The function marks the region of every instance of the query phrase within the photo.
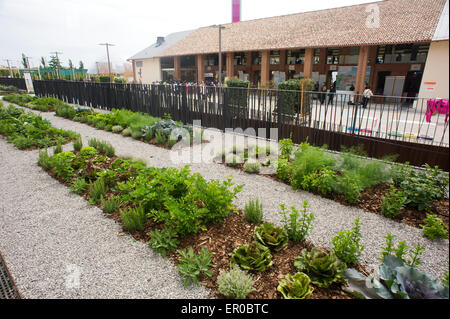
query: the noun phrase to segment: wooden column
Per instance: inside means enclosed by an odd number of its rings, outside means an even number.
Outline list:
[[[365,86],[365,81],[366,73],[368,62],[369,50],[369,46],[361,46],[360,49],[356,78],[355,89],[355,94],[362,94],[364,90]]]
[[[226,55],[226,75],[229,79],[230,78],[234,76],[234,52],[228,52]]]
[[[306,48],[305,51],[305,56],[304,69],[303,74],[305,78],[312,78],[313,64],[314,49],[312,48]]]
[[[270,51],[268,50],[264,51],[262,51],[261,66],[261,84],[262,86],[266,86],[269,83],[270,79]]]
[[[181,81],[181,69],[180,60],[180,56],[174,56],[174,80],[179,81]]]
[[[199,54],[198,56],[197,54],[197,82],[200,84],[203,80],[204,82],[204,55]]]

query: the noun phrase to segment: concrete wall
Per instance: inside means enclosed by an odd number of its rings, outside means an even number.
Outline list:
[[[426,63],[419,93],[419,97],[428,99],[431,98],[436,98],[449,99],[449,40],[444,41],[437,41],[431,43]]]
[[[155,81],[161,81],[161,75],[160,58],[152,58],[150,59],[136,60],[135,74],[136,82],[144,84],[150,84]],[[139,67],[137,64],[142,60],[142,67]],[[141,74],[138,73],[141,72]]]

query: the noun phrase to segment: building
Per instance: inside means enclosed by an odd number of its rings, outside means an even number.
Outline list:
[[[448,60],[448,34],[446,41],[434,41],[438,26],[449,0],[386,0],[372,3],[232,23],[223,25],[221,46],[223,54],[223,76],[236,76],[264,86],[283,80],[299,77],[311,77],[321,86],[325,84],[329,85],[336,80],[338,91],[347,91],[354,86],[356,93],[361,93],[366,85],[370,86],[376,94],[413,97],[419,94],[425,69],[435,69],[442,59]],[[218,76],[219,33],[217,27],[211,26],[191,31],[152,55],[152,59],[164,60],[164,65],[173,66],[173,76],[175,80],[200,81]],[[158,77],[146,75],[147,68],[143,68],[142,83],[149,83]],[[448,78],[448,68],[441,68],[442,78]],[[441,98],[448,98],[448,81],[446,90],[442,89]],[[149,72],[159,73],[156,66],[154,71]]]
[[[165,37],[158,37],[156,42],[128,59],[132,63],[133,69],[133,75],[135,83],[141,83],[148,84],[157,81],[173,79],[175,75],[175,69],[174,60],[169,58],[164,58],[157,57],[160,53],[172,46],[190,34],[193,31],[185,31],[181,32],[173,33]],[[184,73],[183,76],[187,76]]]

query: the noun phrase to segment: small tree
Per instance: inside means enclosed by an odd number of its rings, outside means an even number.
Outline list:
[[[47,64],[45,58],[43,57],[41,57],[41,64],[42,68],[47,68]]]
[[[84,69],[84,64],[80,59],[79,64],[79,68],[80,70]]]

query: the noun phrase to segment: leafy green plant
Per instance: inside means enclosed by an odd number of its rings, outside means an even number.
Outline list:
[[[123,130],[122,131],[122,135],[126,137],[131,136],[132,132],[132,129],[128,127]]]
[[[358,181],[358,180],[346,173],[342,175],[337,177],[337,182],[336,191],[343,194],[346,200],[349,204],[354,204],[358,202],[360,197],[360,194],[363,189],[363,188]]]
[[[336,174],[333,170],[328,169],[324,169],[324,170],[311,173],[305,176],[301,184],[301,188],[307,191],[317,191],[325,195],[331,192],[335,189],[336,181],[335,182]]]
[[[409,255],[410,259],[406,259],[405,256],[408,252],[408,246],[405,241],[401,241],[397,243],[396,247],[394,243],[395,236],[389,233],[385,237],[385,246],[381,246],[382,250],[380,261],[383,261],[386,256],[394,256],[400,259],[407,265],[411,267],[417,267],[422,263],[420,257],[423,253],[425,248],[418,243],[411,249],[409,251]]]
[[[254,232],[255,232],[254,236],[254,240],[258,243],[265,246],[274,251],[278,251],[284,248],[288,243],[288,235],[286,231],[280,227],[276,227],[273,223],[266,222],[261,226],[256,226]]]
[[[358,260],[362,253],[365,247],[360,243],[362,236],[360,231],[361,225],[358,217],[355,221],[355,226],[351,230],[343,231],[338,232],[338,235],[333,238],[332,242],[334,246],[333,250],[339,259],[349,265],[355,264]]]
[[[176,230],[166,227],[161,230],[155,230],[150,232],[150,240],[148,244],[159,253],[166,257],[166,252],[171,251],[176,249],[179,243],[178,236]]]
[[[166,137],[161,130],[157,130],[159,131],[156,131],[155,136],[155,143],[157,144],[161,144],[165,143],[166,139]]]
[[[382,212],[385,217],[392,218],[396,217],[401,211],[404,207],[405,206],[406,198],[401,190],[398,190],[392,185],[391,184],[389,193],[382,199]]]
[[[301,242],[306,238],[313,227],[312,223],[315,219],[314,214],[312,213],[308,213],[309,208],[308,201],[304,201],[302,210],[299,212],[294,205],[291,207],[291,211],[289,213],[284,204],[280,204],[281,211],[280,213],[283,217],[281,221],[283,228],[288,234],[288,238],[296,242]]]
[[[103,197],[107,192],[108,188],[103,179],[99,179],[92,183],[89,187],[89,195],[90,197],[89,202],[93,204],[100,202]]]
[[[289,138],[287,139],[283,139],[279,141],[281,156],[282,157],[289,159],[293,151],[294,147],[294,145],[293,141]]]
[[[245,216],[247,221],[251,223],[258,224],[262,222],[263,216],[263,208],[262,203],[259,202],[259,198],[255,200],[251,200],[247,203],[245,205],[244,210]]]
[[[109,157],[113,157],[115,154],[115,150],[113,146],[109,143],[105,141],[101,141],[94,138],[93,139],[89,139],[88,143],[89,145],[90,146],[94,148],[101,154],[103,154]]]
[[[59,142],[53,150],[53,154],[55,155],[61,153],[63,151],[62,146]]]
[[[123,131],[125,129],[122,126],[118,125],[113,125],[111,129],[113,133],[119,133]]]
[[[425,224],[419,226],[423,229],[423,236],[432,240],[436,238],[447,238],[448,234],[448,227],[437,215],[429,214],[427,212],[426,216],[425,221],[424,219]]]
[[[180,264],[177,265],[179,273],[185,278],[184,284],[186,288],[191,282],[198,283],[199,281],[199,276],[203,274],[211,278],[212,272],[208,269],[212,266],[211,261],[211,254],[205,246],[203,246],[199,254],[196,254],[191,246],[189,249],[183,250],[176,250],[182,256],[179,258]]]
[[[84,178],[77,178],[70,187],[70,190],[74,193],[79,195],[83,194],[86,189],[87,189],[88,185]]]
[[[90,146],[85,146],[87,147],[83,147],[80,151],[79,156],[83,158],[90,158],[95,157],[98,153],[98,152],[95,148]]]
[[[346,279],[351,291],[355,291],[360,295],[369,299],[449,299],[449,289],[441,284],[432,276],[413,267],[405,265],[401,259],[389,255],[385,257],[382,264],[378,270],[379,279],[372,277],[367,277],[360,273],[354,269],[347,269],[346,274]]]
[[[273,264],[270,249],[262,245],[252,242],[254,243],[240,245],[241,246],[233,251],[231,259],[231,266],[238,265],[245,270],[264,271]]]
[[[328,287],[333,283],[345,283],[345,278],[346,264],[339,260],[334,252],[328,252],[321,248],[313,248],[309,253],[306,248],[302,250],[302,254],[298,257],[294,263],[294,265],[298,270],[307,274],[310,278],[312,283],[320,287]]]
[[[51,158],[51,162],[53,167],[53,169],[57,176],[61,178],[65,181],[67,182],[71,180],[73,172],[72,163],[72,162],[76,156],[71,152],[62,152],[55,155]]]
[[[218,292],[228,298],[241,299],[245,299],[249,293],[255,290],[253,287],[254,282],[252,276],[235,265],[230,270],[225,272],[221,272],[217,279]]]
[[[285,299],[307,299],[311,296],[314,289],[310,284],[310,278],[305,273],[299,272],[294,275],[288,274],[280,281],[277,290],[282,294]]]
[[[258,162],[252,162],[246,161],[248,162],[245,162],[243,167],[245,171],[245,172],[253,174],[255,174],[259,173],[261,168],[261,164]]]
[[[132,208],[134,207],[132,207],[127,210],[120,210],[120,215],[123,223],[126,228],[131,231],[136,230],[143,230],[144,226],[144,224],[146,221],[146,216],[142,207]]]
[[[449,272],[448,265],[446,269],[444,269],[444,272],[442,280],[442,285],[447,286],[445,287],[449,287]],[[449,264],[449,262],[447,259],[447,264]]]

